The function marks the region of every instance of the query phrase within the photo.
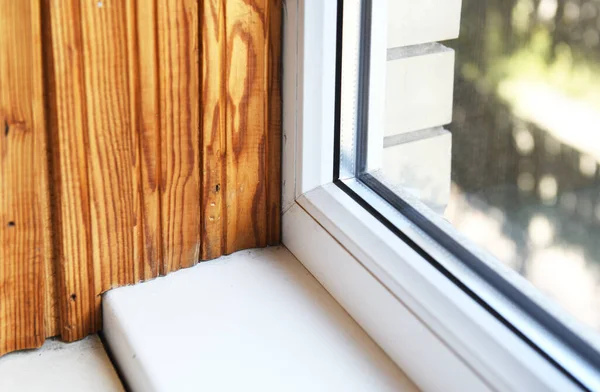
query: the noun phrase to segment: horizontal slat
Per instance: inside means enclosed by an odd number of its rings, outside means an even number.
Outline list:
[[[388,0],[388,48],[391,48],[452,39],[457,38],[460,30],[461,0]]]
[[[388,55],[386,89],[386,98],[385,135],[389,136],[412,131],[440,126],[448,124],[452,121],[452,108],[454,81],[454,66],[455,56],[454,51],[439,44],[426,44],[412,47],[388,50]]]

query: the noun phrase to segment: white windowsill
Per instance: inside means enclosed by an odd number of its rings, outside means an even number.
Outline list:
[[[406,244],[335,185],[329,184],[309,192],[298,200],[297,204],[286,212],[283,219],[284,243],[306,267],[363,328],[410,377],[424,390],[485,390],[512,391],[516,390],[557,391],[578,390],[577,387],[451,282],[439,273]],[[431,377],[432,370],[437,377]]]
[[[415,391],[416,387],[295,258],[283,247],[244,251],[145,283],[109,291],[103,299],[104,333],[116,361],[133,391],[237,391]]]
[[[0,359],[0,391],[37,392],[78,392],[82,391],[95,392],[124,392],[121,382],[110,361],[100,340],[97,335],[91,335],[82,340],[68,344],[49,338],[40,349],[18,351],[7,354]]]

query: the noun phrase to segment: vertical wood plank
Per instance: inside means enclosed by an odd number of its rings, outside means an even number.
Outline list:
[[[155,0],[131,0],[128,14],[129,54],[131,114],[131,130],[134,146],[134,166],[133,171],[134,193],[134,246],[133,261],[135,269],[134,276],[136,281],[150,279],[158,276],[160,259],[162,261],[161,210],[159,184],[160,158],[160,128],[158,85],[158,50]]]
[[[35,127],[44,130],[36,133],[35,166],[39,174],[38,193],[42,211],[44,261],[45,320],[44,325],[46,338],[60,335],[60,314],[57,295],[56,247],[55,243],[56,219],[52,203],[53,188],[51,184],[52,170],[49,136],[52,117],[48,106],[51,96],[50,91],[52,87],[48,81],[52,79],[53,69],[48,63],[48,59],[51,59],[51,43],[49,27],[49,17],[42,1],[38,0],[29,0],[31,4],[32,36],[33,63],[32,74],[34,97],[31,102]]]
[[[83,56],[85,60],[85,85],[89,140],[89,167],[91,229],[93,250],[94,280],[93,284],[97,295],[111,288],[134,282],[133,237],[134,203],[133,198],[133,160],[135,153],[131,131],[129,85],[127,15],[128,7],[125,1],[104,0],[100,2],[91,1],[81,2]],[[100,312],[99,306],[95,311]]]
[[[226,125],[227,141],[225,193],[227,214],[226,231],[226,254],[240,249],[265,246],[267,242],[266,228],[267,174],[267,134],[268,130],[266,97],[267,75],[265,71],[265,42],[268,27],[266,23],[267,0],[252,1],[246,0],[230,0],[226,2],[227,61],[226,67],[227,99],[227,112]]]
[[[161,157],[161,202],[162,224],[163,258],[161,275],[181,268],[194,265],[200,259],[201,229],[201,220],[200,135],[199,24],[199,13],[198,0],[160,0],[158,4],[157,17],[159,49]]]
[[[45,327],[47,320],[46,284],[53,285],[53,281],[47,281],[46,268],[51,250],[48,202],[46,198],[48,193],[46,177],[48,168],[46,164],[44,102],[42,83],[39,71],[42,60],[41,44],[40,15],[39,7],[35,2],[23,1],[0,0],[0,94],[0,122],[2,129],[0,136],[0,355],[18,349],[38,347],[43,343],[46,334]]]
[[[266,61],[267,66],[265,70],[267,74],[266,83],[266,96],[268,108],[267,135],[267,166],[268,170],[266,179],[267,185],[267,245],[276,245],[280,243],[281,227],[281,201],[282,195],[281,172],[282,165],[281,160],[282,138],[282,82],[281,78],[282,66],[281,46],[282,42],[282,0],[268,0],[268,26],[267,37],[265,41],[266,49]]]
[[[221,0],[204,0],[201,15],[202,59],[202,205],[203,226],[202,236],[202,259],[207,260],[216,258],[225,253],[227,212],[224,201],[224,183],[226,144],[226,110],[225,71],[227,42],[225,33],[225,2]]]
[[[57,295],[60,311],[60,330],[62,339],[69,341],[80,339],[100,328],[101,323],[97,311],[101,300],[96,295],[92,254],[91,227],[88,170],[88,142],[84,72],[85,66],[83,52],[80,0],[45,0],[44,4],[49,14],[50,29],[52,37],[52,59],[53,73],[45,76],[52,78],[52,89],[49,103],[51,135],[54,193],[57,222],[55,226],[57,252]]]
[[[236,0],[226,1],[212,0],[203,2],[202,22],[202,86],[203,238],[203,259],[209,259],[242,249],[280,243],[281,92],[280,88],[281,20],[282,5],[280,0],[264,0],[258,1]]]

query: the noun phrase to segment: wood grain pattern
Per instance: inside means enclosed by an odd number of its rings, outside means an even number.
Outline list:
[[[129,68],[130,82],[132,134],[135,145],[134,156],[134,240],[134,274],[136,281],[147,280],[158,276],[159,264],[162,259],[161,205],[160,190],[160,129],[158,55],[156,1],[135,0],[129,2],[130,8],[127,22],[129,33]]]
[[[282,192],[281,181],[282,159],[281,155],[282,147],[282,57],[282,24],[283,20],[282,15],[283,9],[282,0],[268,0],[267,36],[265,41],[266,85],[267,114],[268,118],[264,128],[267,134],[266,165],[268,171],[265,181],[267,185],[267,221],[266,232],[268,245],[275,245],[280,242],[281,224],[281,206]]]
[[[281,26],[281,0],[248,1],[244,0],[217,1],[204,1],[202,24],[203,49],[202,72],[203,196],[204,232],[203,258],[211,258],[241,249],[279,243],[280,229],[280,154],[281,148],[280,59],[271,56],[280,56]]]
[[[158,2],[157,21],[159,50],[161,157],[161,199],[163,254],[161,274],[165,274],[183,267],[194,266],[200,259],[201,234],[200,191],[200,140],[199,31],[199,15],[198,2],[194,0],[162,0]]]
[[[224,69],[227,57],[227,45],[225,27],[225,2],[218,0],[204,0],[203,5],[201,25],[202,41],[202,168],[203,181],[202,196],[202,214],[203,218],[202,241],[202,258],[206,260],[215,258],[225,253],[227,215],[224,198],[225,170],[224,164],[227,150],[226,141],[226,90]]]
[[[88,137],[89,141],[88,160],[90,198],[94,291],[99,294],[113,287],[121,286],[134,281],[133,254],[133,166],[134,149],[131,129],[129,95],[126,1],[104,1],[101,8],[94,1],[81,2],[83,56],[85,60],[85,82]],[[97,311],[99,315],[99,300]]]
[[[16,349],[39,347],[43,342],[46,335],[46,326],[54,330],[52,317],[46,318],[47,312],[52,312],[52,301],[46,301],[49,289],[45,286],[53,284],[49,258],[52,253],[50,236],[47,171],[45,144],[45,122],[43,88],[40,70],[42,65],[40,10],[36,2],[0,0],[0,94],[0,122],[2,129],[0,136],[0,355]]]
[[[239,249],[266,246],[266,229],[266,147],[267,139],[265,86],[267,77],[264,51],[266,32],[266,1],[228,0],[226,4],[226,29],[228,58],[225,66],[227,89],[227,135],[226,180],[224,190],[226,197],[226,207],[228,211],[236,211],[236,214],[228,214],[226,253],[231,253]]]
[[[44,278],[45,296],[45,337],[60,335],[60,312],[57,293],[56,245],[55,247],[56,237],[54,229],[55,216],[56,210],[53,205],[52,167],[50,149],[50,133],[52,116],[47,104],[50,100],[49,93],[52,86],[47,82],[51,79],[45,76],[53,74],[53,68],[49,62],[51,58],[51,51],[49,26],[47,22],[47,8],[38,0],[30,0],[31,8],[32,31],[33,69],[32,78],[35,98],[31,102],[34,118],[34,123],[44,128],[44,132],[36,133],[36,167],[38,171],[39,185],[39,198],[43,212],[41,222],[44,228],[44,264],[45,274]]]
[[[91,225],[88,168],[89,146],[87,127],[86,96],[84,76],[85,67],[81,29],[81,13],[79,0],[58,1],[49,0],[44,4],[47,8],[51,34],[52,58],[53,72],[45,76],[52,79],[51,101],[47,103],[52,115],[51,128],[53,178],[56,216],[54,231],[56,235],[57,294],[60,311],[61,337],[67,341],[79,340],[102,325],[97,313],[99,303],[93,277],[94,269],[92,255]]]
[[[236,251],[279,243],[280,195],[281,109],[280,86],[281,0],[0,0],[0,117],[5,133],[0,135],[0,337],[0,353],[41,345],[45,337],[58,335],[67,342],[79,339],[101,328],[100,294],[114,287],[136,283]]]

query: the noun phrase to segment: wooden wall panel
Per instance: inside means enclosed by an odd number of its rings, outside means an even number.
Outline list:
[[[54,200],[54,188],[52,184],[51,147],[50,133],[52,118],[48,105],[51,99],[49,95],[50,88],[48,74],[52,74],[53,68],[49,63],[51,48],[48,44],[50,35],[49,27],[46,14],[47,10],[39,0],[30,0],[31,8],[30,15],[32,23],[32,36],[31,49],[33,53],[33,71],[32,75],[34,98],[31,102],[35,124],[40,124],[40,130],[43,126],[44,132],[36,132],[35,160],[36,175],[38,179],[39,199],[43,213],[41,217],[43,226],[44,260],[45,273],[43,286],[45,287],[45,336],[55,336],[60,334],[60,309],[57,293],[56,244],[57,238],[54,228],[56,209],[53,204]]]
[[[204,1],[202,24],[203,42],[202,90],[203,180],[204,245],[203,256],[209,258],[247,248],[278,244],[280,228],[280,203],[281,99],[280,82],[281,0],[237,0],[221,1]]]
[[[143,281],[245,248],[279,243],[281,118],[280,85],[281,0],[30,0],[24,1],[0,0],[0,53],[10,53],[0,56],[0,118],[9,125],[0,143],[0,353],[40,345],[45,337],[59,335],[65,341],[77,340],[101,328],[101,294],[111,288]]]
[[[129,2],[130,9],[128,13],[129,48],[128,52],[129,66],[131,117],[132,136],[135,144],[133,176],[134,182],[134,248],[133,255],[135,280],[146,280],[157,277],[162,259],[161,203],[160,190],[160,141],[158,47],[156,23],[157,18],[156,1],[135,0]]]
[[[268,119],[265,124],[266,139],[267,145],[265,158],[267,170],[265,181],[267,188],[267,218],[266,225],[267,245],[273,245],[278,244],[280,240],[281,224],[281,202],[282,194],[281,181],[282,159],[281,155],[282,143],[282,80],[281,76],[282,60],[282,53],[283,13],[282,0],[268,0],[267,35],[264,43],[266,63],[265,69],[266,75],[265,95]]]
[[[128,68],[127,25],[127,5],[125,1],[104,1],[101,8],[97,2],[83,1],[81,7],[83,53],[85,65],[86,116],[89,146],[88,153],[88,174],[89,178],[93,269],[95,292],[99,294],[111,288],[134,282],[133,253],[133,168],[134,148],[130,117]]]
[[[202,84],[201,88],[202,96],[202,173],[203,177],[202,204],[203,225],[202,230],[202,259],[211,259],[225,253],[227,213],[224,199],[225,169],[224,164],[227,150],[226,143],[226,102],[227,98],[224,72],[227,56],[227,43],[225,29],[225,2],[218,0],[204,0],[201,15],[202,57]]]
[[[227,214],[226,229],[226,254],[241,248],[247,248],[266,245],[266,181],[267,115],[268,111],[266,86],[267,81],[265,45],[268,27],[266,23],[267,10],[266,1],[230,0],[226,4],[227,61],[225,65],[227,102],[226,131],[226,180],[223,190],[226,196],[226,209],[237,213]]]
[[[199,27],[199,9],[197,0],[159,0],[157,16],[159,72],[161,147],[161,184],[163,256],[161,274],[165,274],[183,267],[193,266],[200,260],[201,234],[200,191],[201,187],[200,164],[200,121],[199,50],[200,46]]]
[[[26,1],[0,0],[0,122],[1,126],[0,141],[0,355],[16,349],[38,347],[43,343],[47,329],[55,331],[53,301],[45,299],[54,292],[46,286],[53,283],[53,273],[50,265],[52,252],[47,172],[44,102],[41,68],[42,64],[40,10],[37,3]]]
[[[53,73],[46,73],[45,77],[51,79],[52,97],[48,105],[51,114],[51,152],[52,156],[55,215],[56,219],[53,230],[56,235],[57,295],[60,311],[61,337],[68,341],[80,339],[101,327],[101,321],[98,315],[100,300],[96,295],[93,273],[90,202],[88,172],[89,142],[87,128],[86,95],[80,1],[76,0],[57,1],[47,0],[44,4],[47,9],[48,22],[51,35],[51,50]]]

